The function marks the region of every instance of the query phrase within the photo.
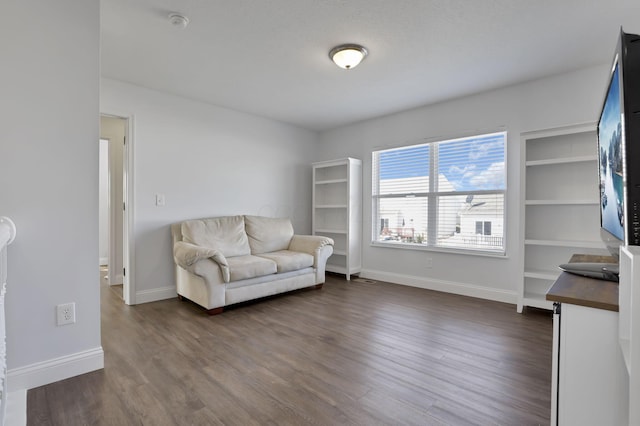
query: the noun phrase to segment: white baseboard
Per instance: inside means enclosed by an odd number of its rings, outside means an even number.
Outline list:
[[[99,259],[99,266],[108,266],[108,262],[109,258],[107,257],[102,257],[100,258]]]
[[[93,349],[21,367],[9,370],[7,374],[7,383],[9,392],[26,389],[30,389],[86,373],[104,368],[104,353],[102,347]]]
[[[136,296],[135,303],[138,304],[151,302],[173,298],[177,297],[176,286],[167,286],[169,287],[164,287],[147,290],[137,291]]]
[[[27,424],[27,389],[7,393],[6,410],[6,415],[4,424],[7,426],[23,426]]]
[[[360,277],[376,280],[415,287],[467,296],[489,300],[513,304],[517,303],[517,295],[515,291],[510,291],[481,286],[472,284],[447,281],[386,272],[374,270],[361,270]]]

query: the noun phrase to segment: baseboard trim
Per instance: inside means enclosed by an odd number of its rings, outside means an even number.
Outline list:
[[[102,257],[100,258],[99,259],[99,266],[108,266],[108,262],[109,258],[107,257]]]
[[[8,391],[11,392],[26,389],[30,389],[86,373],[104,368],[104,353],[102,347],[97,348],[69,355],[9,370],[7,374],[7,379]]]
[[[135,304],[147,303],[162,300],[174,298],[177,296],[176,287],[174,286],[167,286],[169,287],[164,287],[146,290],[136,292]]]
[[[516,304],[517,300],[517,295],[515,291],[510,291],[481,286],[472,284],[425,278],[407,275],[390,273],[382,271],[363,269],[359,275],[363,278],[378,280],[403,285],[456,294],[466,296],[501,302],[512,304]]]

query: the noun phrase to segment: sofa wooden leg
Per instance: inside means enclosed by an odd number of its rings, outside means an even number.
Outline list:
[[[219,308],[215,308],[207,310],[207,314],[211,316],[216,315],[223,313],[224,309],[224,307],[217,307]]]
[[[318,290],[322,288],[323,287],[323,283],[319,283],[321,284],[316,284],[315,287],[315,289],[319,289]]]
[[[177,296],[180,301],[184,301],[186,300],[182,295],[178,294]]]

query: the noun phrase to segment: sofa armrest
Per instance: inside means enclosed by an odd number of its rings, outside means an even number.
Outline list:
[[[318,256],[321,249],[327,246],[333,247],[334,241],[330,238],[322,236],[302,235],[294,235],[291,241],[288,250],[311,254],[314,258],[314,267],[318,267]]]
[[[289,246],[289,250],[307,253],[312,255],[314,259],[315,279],[315,284],[320,284],[325,282],[325,275],[326,263],[329,257],[332,255],[334,242],[331,238],[321,236],[299,235],[294,235]]]
[[[221,252],[217,250],[200,246],[182,241],[180,241],[175,243],[173,253],[176,264],[186,270],[197,274],[195,265],[201,260],[210,258],[217,263],[220,268],[224,282],[227,283],[230,281],[230,274],[227,260]]]
[[[320,267],[324,269],[324,263],[329,256],[333,253],[333,240],[328,237],[323,237],[319,235],[294,235],[289,244],[289,250],[305,253],[309,253],[313,258],[313,267],[316,268]]]

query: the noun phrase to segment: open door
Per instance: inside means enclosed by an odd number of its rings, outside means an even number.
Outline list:
[[[122,285],[122,296],[125,304],[135,304],[135,290],[133,286],[131,263],[130,259],[132,251],[130,247],[132,242],[131,233],[132,203],[129,189],[131,185],[131,163],[130,135],[131,118],[125,118],[103,114],[100,118],[100,139],[108,141],[108,167],[109,171],[108,184],[109,188],[108,229],[108,285]]]

